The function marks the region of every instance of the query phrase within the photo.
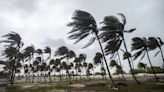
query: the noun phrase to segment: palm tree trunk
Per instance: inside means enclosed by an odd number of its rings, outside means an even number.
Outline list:
[[[133,78],[137,83],[137,84],[141,84],[136,78],[134,75],[133,71],[132,70],[132,66],[129,58],[128,56],[128,61],[130,68],[131,73]],[[127,52],[128,52],[127,48],[124,37],[122,37],[123,39],[124,47],[126,51]]]
[[[161,48],[162,47],[159,47],[161,54],[161,55],[163,62],[163,66],[164,64],[164,57],[163,52]]]
[[[116,88],[116,86],[110,72],[109,69],[106,58],[105,57],[105,56],[102,45],[101,44],[100,40],[97,34],[96,35],[97,39],[102,53],[102,55],[104,59],[105,64],[107,69],[108,75],[111,80],[112,83],[115,88]]]
[[[130,62],[131,60],[132,69],[134,69],[134,63],[131,57],[130,60],[131,58]]]
[[[77,67],[76,70],[76,82],[77,80],[77,74],[78,76],[77,71]]]
[[[125,80],[124,73],[123,75],[122,65],[119,53],[118,52],[117,50],[118,58],[120,60],[118,60],[120,64],[121,68],[121,74],[123,79]]]
[[[44,69],[44,76],[43,74],[45,84],[46,82],[46,71]]]
[[[147,49],[146,51],[148,60],[151,68],[155,77],[156,81],[159,81],[154,70],[151,62],[150,59],[149,54]]]
[[[14,66],[11,71],[10,82],[11,80],[11,85],[13,85],[14,81],[15,70]]]

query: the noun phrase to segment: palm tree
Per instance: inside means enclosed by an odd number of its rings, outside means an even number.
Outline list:
[[[36,71],[39,73],[37,75],[38,79],[37,77],[39,83],[39,77],[40,79],[41,80],[41,76],[40,78],[41,74],[41,70],[42,58],[39,56],[38,55],[35,59],[36,62],[37,60],[36,65],[37,63],[36,67]],[[40,81],[40,82],[41,82],[41,81]]]
[[[106,65],[109,76],[109,77],[111,80],[114,87],[116,87],[116,86],[110,73],[109,68],[107,64],[107,60],[106,60],[102,45],[99,38],[98,33],[99,33],[96,22],[92,15],[89,13],[84,11],[78,10],[76,10],[73,15],[72,20],[73,18],[73,22],[69,23],[68,26],[73,27],[71,31],[67,34],[72,34],[67,38],[74,39],[78,39],[75,42],[75,44],[82,40],[83,39],[87,37],[91,34],[94,34],[90,40],[89,43],[88,43],[82,48],[85,48],[91,45],[91,44],[95,41],[96,37],[99,44],[104,60],[105,64]]]
[[[41,71],[41,76],[45,77],[44,78],[44,82],[46,82],[45,76],[46,78],[45,72],[45,68],[47,64],[45,63],[43,57],[43,53],[42,49],[37,49],[36,48],[35,53],[39,54],[37,55],[41,57],[40,60],[41,58],[41,67],[40,65]],[[43,63],[44,63],[44,64],[43,65]],[[44,73],[43,74],[43,72],[44,72]]]
[[[55,62],[54,58],[53,60],[52,58],[49,63],[50,68],[49,72],[53,72],[54,69],[55,71],[56,66],[54,66]],[[52,82],[51,78],[51,74],[49,77],[50,77],[50,82]]]
[[[83,66],[85,70],[86,73],[87,70],[87,66],[88,66],[87,62],[83,62]]]
[[[29,60],[29,66],[32,66],[28,68],[30,68],[29,71],[29,76],[30,78],[30,73],[31,71],[33,75],[32,76],[32,84],[34,81],[34,72],[32,71],[33,69],[34,57],[35,49],[33,45],[29,46],[24,49],[23,55],[24,54],[26,59]],[[29,80],[30,82],[30,79]]]
[[[153,37],[149,37],[148,39],[149,45],[149,47],[153,50],[157,48],[159,48],[159,51],[154,55],[157,56],[159,52],[161,52],[161,56],[163,61],[163,66],[164,64],[164,57],[163,52],[161,46],[164,45],[164,42],[160,39],[162,38],[156,37],[158,38]]]
[[[90,63],[88,65],[88,70],[92,70],[92,72],[94,72],[93,65],[94,64]],[[92,73],[92,75],[93,75],[93,74]]]
[[[46,84],[46,71],[45,73],[47,65],[46,63],[42,63],[40,69],[41,67],[40,71],[42,72],[41,75],[43,75],[44,81]]]
[[[47,60],[51,60],[51,48],[47,46],[46,48],[44,49],[44,53],[46,53],[50,55],[47,57],[47,59],[45,60],[45,63]],[[48,71],[49,72],[49,78],[51,83],[51,75],[50,75],[50,72],[51,72],[51,67],[49,66],[49,71]],[[50,65],[50,64],[49,64]]]
[[[110,62],[110,66],[112,67],[116,67],[117,70],[115,71],[121,70],[121,69],[122,67],[116,62],[118,61],[112,60]],[[121,72],[122,72],[123,71],[121,71]]]
[[[124,33],[130,33],[134,31],[135,29],[136,31],[135,27],[134,29],[127,30],[123,29],[125,28],[126,21],[126,17],[123,14],[119,13],[118,16],[119,14],[122,18],[122,22],[120,22],[118,18],[114,16],[106,16],[103,21],[104,22],[100,22],[103,24],[101,29],[102,33],[98,36],[102,39],[102,42],[107,42],[107,44],[105,48],[106,55],[107,54],[113,54],[117,52],[119,50],[122,43],[122,41],[126,52],[128,52],[128,50],[125,40]],[[130,62],[130,57],[127,58],[130,68],[131,71],[132,71],[131,60]],[[136,78],[134,75],[134,74],[135,73],[131,72],[132,75],[132,76],[137,83],[140,84],[140,83]]]
[[[75,63],[76,76],[76,82],[77,80],[78,72],[80,65],[79,63],[80,61],[78,57],[76,57],[73,62]]]
[[[145,64],[141,62],[139,62],[137,66],[138,68],[145,71],[146,72],[147,72],[147,68],[146,70],[147,67],[147,64]],[[144,77],[146,74],[145,72]]]
[[[61,74],[61,60],[60,59],[56,59],[54,63],[53,69],[54,67],[57,73],[58,71],[59,73],[60,81],[62,77]]]
[[[7,39],[0,41],[0,43],[6,43],[5,47],[9,48],[12,47],[16,49],[17,50],[15,54],[15,57],[12,59],[15,59],[15,63],[11,70],[11,75],[10,79],[12,86],[14,82],[16,68],[15,65],[17,65],[18,62],[17,57],[18,54],[17,54],[22,46],[23,46],[23,43],[21,38],[19,34],[15,32],[11,31],[11,32],[7,34],[2,36],[3,37],[5,37]]]
[[[141,38],[137,37],[136,37],[132,38],[131,50],[133,51],[136,50],[138,51],[133,55],[134,59],[134,60],[138,58],[138,57],[142,55],[141,59],[143,59],[145,55],[146,53],[147,55],[147,57],[151,68],[155,77],[156,81],[158,81],[158,79],[156,75],[151,62],[150,59],[148,51],[152,49],[148,46],[150,46],[148,41],[145,37]]]
[[[76,56],[73,50],[69,50],[67,47],[63,46],[61,46],[61,48],[60,46],[56,52],[55,51],[55,56],[62,56],[62,58],[60,59],[62,59],[66,58],[67,62],[67,65],[69,65],[69,59],[70,59]],[[69,81],[71,77],[69,71],[69,70],[68,68],[66,72],[69,78]]]
[[[44,50],[44,53],[50,54],[49,55],[45,61],[48,61],[46,60],[51,59],[51,48],[47,46]]]
[[[94,57],[93,62],[94,60],[94,65],[101,65],[101,69],[100,67],[101,71],[101,74],[103,79],[104,79],[103,74],[104,76],[103,71],[104,73],[103,69],[104,71],[103,61],[102,63],[103,58],[101,53],[97,52],[95,56]]]

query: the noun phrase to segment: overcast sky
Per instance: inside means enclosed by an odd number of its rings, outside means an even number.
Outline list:
[[[164,8],[163,3],[164,5],[164,0],[0,0],[0,36],[5,34],[10,31],[14,31],[20,34],[25,45],[26,46],[33,44],[38,48],[44,48],[45,46],[49,46],[53,49],[53,53],[58,47],[64,45],[72,49],[77,53],[86,53],[88,57],[88,61],[91,62],[93,57],[97,51],[100,51],[97,41],[91,46],[86,49],[81,49],[85,44],[88,39],[86,39],[79,43],[73,46],[73,41],[67,39],[68,35],[67,33],[72,29],[65,25],[71,21],[72,13],[77,9],[83,10],[91,13],[97,22],[98,26],[105,16],[112,15],[117,15],[117,13],[122,13],[126,15],[127,21],[126,29],[135,27],[137,30],[131,34],[125,34],[128,46],[130,46],[130,42],[132,37],[138,36],[142,37],[145,36],[147,37],[152,36],[156,36],[160,37],[164,40]],[[162,65],[162,60],[160,56],[154,58],[153,55],[157,50],[150,53],[152,61],[154,65]],[[122,61],[124,69],[127,71],[129,67],[126,60]],[[2,45],[0,45],[1,52],[3,49]],[[147,62],[146,58],[141,62]],[[134,62],[137,64],[139,60]]]

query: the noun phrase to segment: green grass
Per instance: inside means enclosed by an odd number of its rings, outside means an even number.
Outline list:
[[[48,86],[36,87],[38,86],[35,87],[23,88],[20,86],[15,86],[9,87],[7,88],[7,92],[46,92],[50,90],[55,90],[53,89],[59,90],[63,89],[64,90],[72,88],[66,85],[57,85],[55,86]]]
[[[69,86],[71,85],[67,84],[61,84],[49,86],[44,86],[40,87],[38,86],[26,88],[22,88],[21,86],[17,86],[9,87],[8,88],[7,92],[47,92],[51,90],[74,90],[80,92],[79,90],[83,91],[87,91],[87,92],[91,91],[95,91],[97,92],[101,91],[106,92],[163,92],[164,88],[164,85],[161,85],[153,83],[145,83],[141,85],[139,85],[135,83],[127,83],[127,85],[118,85],[119,90],[115,90],[110,87],[109,83],[92,83],[90,84],[86,84],[86,87],[84,88],[73,88]]]

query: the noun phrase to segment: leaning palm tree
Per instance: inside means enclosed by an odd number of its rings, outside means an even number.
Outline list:
[[[49,55],[45,61],[46,63],[47,60],[51,60],[51,48],[47,46],[44,50],[44,53],[49,54]],[[49,66],[50,67],[46,69],[50,69],[48,70],[49,74],[48,73],[50,81],[51,83],[51,77],[50,73],[51,71],[51,67]],[[50,63],[49,64],[50,66]]]
[[[2,36],[3,37],[5,37],[7,39],[0,41],[0,43],[6,43],[5,47],[10,47],[8,48],[12,47],[16,48],[17,52],[16,50],[15,57],[12,59],[15,59],[15,63],[11,70],[11,75],[10,79],[12,86],[14,82],[16,68],[15,65],[17,65],[18,62],[17,57],[20,49],[23,45],[22,39],[19,34],[11,31],[11,32],[7,34]]]
[[[120,48],[120,47],[123,42],[124,47],[126,52],[128,53],[128,49],[126,43],[124,35],[124,33],[130,33],[134,31],[135,29],[136,31],[135,27],[134,29],[125,30],[126,18],[123,14],[119,13],[118,16],[119,14],[122,18],[122,22],[120,22],[120,21],[117,17],[113,16],[106,16],[103,21],[104,22],[100,22],[103,24],[101,30],[101,34],[99,36],[102,40],[102,42],[107,42],[107,44],[105,48],[106,55],[107,54],[112,54],[112,55],[117,52]],[[130,57],[127,58],[129,64],[130,70],[132,71],[132,67]],[[140,84],[140,83],[136,78],[134,75],[134,74],[135,73],[131,72],[132,75],[132,76],[137,83]]]
[[[30,72],[32,72],[33,76],[32,77],[32,84],[34,81],[34,72],[32,71],[34,60],[34,57],[35,49],[33,45],[26,47],[23,51],[23,55],[24,53],[25,57],[29,62],[29,66],[32,66],[28,68],[31,68],[28,70],[31,70],[31,71],[29,71],[29,78],[30,76]],[[29,80],[30,82],[30,79]]]
[[[46,67],[45,65],[46,63],[44,61],[43,57],[43,53],[42,49],[37,49],[36,48],[35,53],[39,54],[37,55],[41,57],[40,59],[41,59],[40,65],[41,64],[40,68],[41,67],[40,71],[41,69],[41,76],[43,76],[44,78],[44,82],[46,82],[45,78],[46,74],[45,76],[45,73],[42,73],[46,71],[42,70]],[[45,64],[43,64],[44,62]]]
[[[45,61],[48,61],[46,60],[51,59],[51,48],[47,46],[44,50],[44,53],[50,54],[49,55]]]
[[[106,65],[109,76],[109,77],[111,80],[114,87],[116,87],[116,86],[110,73],[106,58],[105,57],[105,56],[102,45],[99,38],[98,33],[99,33],[96,22],[92,15],[89,13],[84,11],[78,10],[77,9],[74,13],[72,18],[73,22],[70,22],[68,25],[68,26],[73,27],[71,31],[67,34],[72,34],[67,38],[72,39],[77,39],[74,44],[78,43],[78,42],[92,34],[94,34],[90,40],[89,43],[88,43],[82,48],[85,48],[89,46],[97,39],[98,42],[101,50],[101,54],[102,53],[105,64]]]
[[[162,38],[156,37],[157,38],[153,37],[149,37],[148,39],[149,45],[149,47],[153,50],[157,48],[159,48],[159,51],[154,55],[157,56],[159,52],[161,52],[161,56],[163,61],[163,66],[164,64],[164,57],[163,52],[161,47],[164,45],[164,42],[160,39]]]
[[[147,53],[147,57],[151,68],[155,77],[156,81],[158,81],[158,79],[153,68],[153,66],[150,60],[150,57],[148,52],[150,51],[148,50],[151,50],[148,40],[144,37],[143,38],[135,37],[133,39],[132,37],[132,42],[131,47],[132,45],[131,49],[132,51],[136,50],[137,52],[133,55],[134,59],[133,57],[134,60],[138,58],[138,57],[142,55],[141,59],[143,59]]]

